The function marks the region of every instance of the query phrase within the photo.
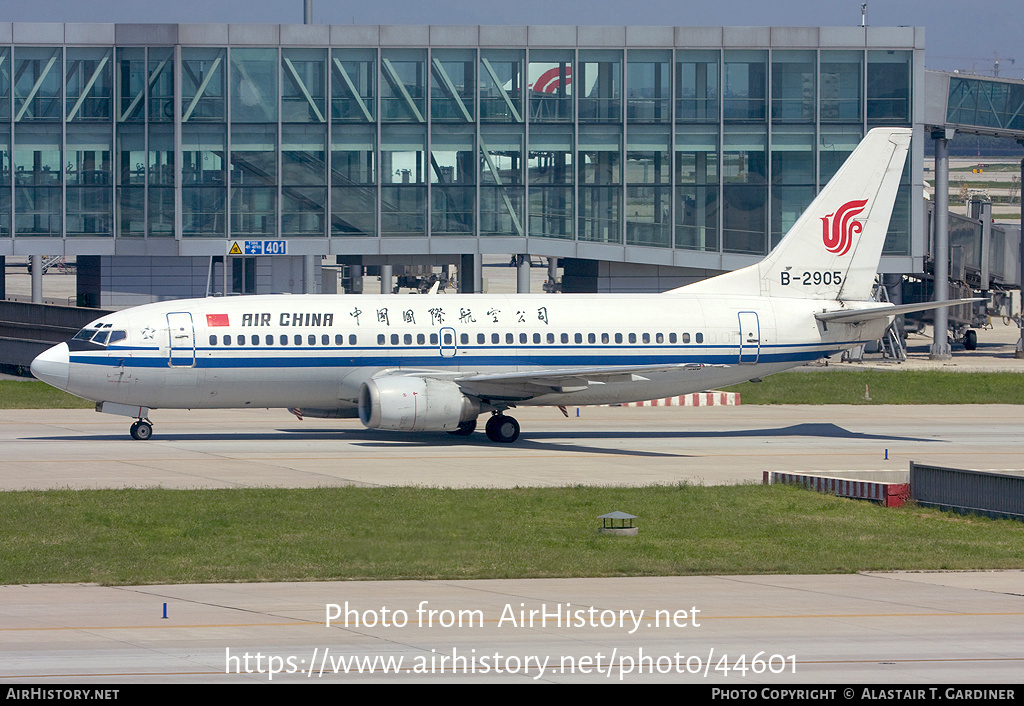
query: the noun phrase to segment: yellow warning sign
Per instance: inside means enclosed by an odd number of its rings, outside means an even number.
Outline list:
[[[237,242],[237,241],[232,243],[231,247],[229,250],[228,254],[237,255],[243,254]]]

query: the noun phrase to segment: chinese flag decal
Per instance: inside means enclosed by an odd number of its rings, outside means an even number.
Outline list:
[[[207,325],[210,327],[224,327],[229,326],[229,315],[225,314],[206,314]]]

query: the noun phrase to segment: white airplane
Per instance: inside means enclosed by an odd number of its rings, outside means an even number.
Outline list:
[[[493,442],[510,443],[518,438],[521,426],[505,412],[517,406],[612,404],[678,395],[764,377],[880,338],[894,315],[952,304],[944,302],[896,306],[869,300],[911,136],[907,128],[880,128],[871,131],[775,249],[760,263],[661,294],[491,295],[395,296],[268,295],[171,301],[145,305],[103,316],[33,360],[32,374],[51,385],[95,402],[97,411],[133,417],[132,438],[149,439],[152,433],[149,410],[163,408],[287,408],[301,417],[357,417],[370,429],[473,433],[480,415],[490,414],[485,431]]]

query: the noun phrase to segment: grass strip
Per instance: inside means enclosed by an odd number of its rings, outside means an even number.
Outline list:
[[[723,389],[741,393],[741,404],[846,404],[851,405],[892,404],[1024,404],[1024,373],[955,372],[903,370],[872,370],[854,371],[836,370],[782,373],[766,377],[759,383],[744,383]],[[865,398],[865,387],[870,398]]]
[[[389,579],[454,579],[789,573],[811,574],[900,569],[1024,569],[1024,523],[959,515],[910,506],[895,510],[791,487],[750,485],[715,487],[681,485],[632,488],[591,487],[491,489],[369,488],[176,490],[156,489],[22,491],[0,493],[0,584],[90,582],[112,585],[254,581]],[[599,536],[597,516],[618,509],[637,515],[638,537]]]
[[[37,380],[0,380],[0,409],[92,409],[96,403],[73,396]]]
[[[724,389],[741,393],[742,404],[1024,404],[1024,373],[1000,373],[896,370],[869,370],[857,371],[833,369],[820,371],[782,373],[766,377],[761,383],[745,383]],[[67,394],[38,381],[7,381],[0,381],[0,409],[92,409],[95,403]],[[869,388],[870,401],[865,399],[865,384]]]

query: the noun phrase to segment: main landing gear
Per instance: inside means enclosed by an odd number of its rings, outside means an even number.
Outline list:
[[[487,421],[485,429],[488,437],[492,442],[501,443],[512,443],[518,439],[520,432],[520,426],[515,418],[501,414],[495,414]]]
[[[520,426],[515,418],[498,413],[490,417],[486,424],[485,429],[487,436],[492,442],[501,443],[512,443],[518,439],[520,432]],[[473,433],[477,427],[477,420],[475,419],[463,423],[456,429],[448,434],[463,436],[467,436]]]
[[[148,419],[140,418],[131,425],[130,430],[131,437],[136,440],[147,440],[151,438],[153,431],[152,423]]]

